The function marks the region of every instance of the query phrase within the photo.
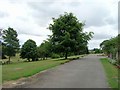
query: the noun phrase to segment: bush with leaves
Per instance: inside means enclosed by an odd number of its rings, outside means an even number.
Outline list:
[[[29,62],[30,60],[31,58],[32,60],[33,61],[37,61],[38,59],[38,53],[37,55],[38,51],[37,53],[37,47],[36,42],[30,39],[26,41],[22,46],[20,55],[21,57],[21,58],[25,59],[26,57]]]
[[[51,58],[60,58],[60,55],[58,54],[53,53],[51,56]]]
[[[38,50],[38,55],[40,59],[41,57],[44,61],[45,57],[47,60],[47,56],[48,58],[51,54],[51,47],[52,49],[51,42],[49,41],[45,41],[37,48]]]
[[[118,48],[118,47],[120,43],[118,43],[118,39],[119,41],[118,37],[119,36],[112,38],[108,40],[104,40],[100,45],[100,47],[101,47],[103,52],[107,55],[109,55],[107,56],[113,59],[116,59],[116,54],[117,54],[119,49]]]

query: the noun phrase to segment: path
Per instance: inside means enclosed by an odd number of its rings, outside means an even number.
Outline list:
[[[31,79],[29,79],[23,80],[23,85],[19,85],[15,87],[20,88],[108,88],[108,87],[104,70],[102,65],[99,59],[100,57],[101,56],[93,55],[88,55],[81,59],[72,61],[63,65],[58,66],[43,72],[39,74],[35,77]]]

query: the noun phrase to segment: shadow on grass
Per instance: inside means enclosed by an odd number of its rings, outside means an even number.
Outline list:
[[[72,57],[74,58],[70,58],[64,59],[66,58],[60,58],[59,60],[59,58],[53,61],[57,61],[66,60],[77,60],[81,58],[79,57]]]

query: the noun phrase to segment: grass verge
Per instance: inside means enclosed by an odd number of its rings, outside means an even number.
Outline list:
[[[100,60],[104,67],[106,73],[107,79],[108,82],[110,87],[113,88],[118,88],[118,70],[115,66],[108,62],[109,59],[107,58],[101,58]]]
[[[72,56],[68,57],[68,58],[67,60],[63,60],[63,58],[51,59],[38,61],[32,62],[22,62],[25,61],[21,59],[22,60],[18,61],[20,59],[19,56],[18,54],[16,57],[12,57],[11,60],[13,63],[9,64],[2,65],[2,82],[4,83],[8,81],[13,80],[19,79],[23,77],[26,77],[31,76],[42,71],[56,66],[62,64],[66,63],[74,59],[78,59],[78,56],[79,58],[85,56],[83,55]],[[6,58],[5,60],[7,60]]]
[[[29,62],[17,63],[5,65],[2,66],[2,79],[3,83],[6,81],[15,80],[20,78],[25,77],[31,76],[39,72],[55,66],[68,62],[70,60],[42,60],[44,61]]]

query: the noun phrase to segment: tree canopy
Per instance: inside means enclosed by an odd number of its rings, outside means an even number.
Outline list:
[[[36,61],[38,57],[37,52],[37,47],[36,42],[30,39],[26,41],[22,46],[20,55],[22,59],[23,58],[24,60],[26,57],[29,62],[31,58],[33,60],[31,61]]]
[[[38,55],[39,57],[44,59],[48,57],[49,55],[50,57],[51,51],[52,46],[50,42],[50,41],[45,40],[38,48]]]
[[[10,63],[10,58],[11,56],[15,56],[15,54],[16,54],[18,50],[20,45],[19,44],[19,39],[17,38],[18,34],[17,33],[14,29],[9,27],[7,30],[3,30],[3,34],[2,37],[4,45],[3,51],[5,51],[4,54],[8,56],[9,56],[9,61]]]
[[[116,58],[116,53],[118,53],[118,47],[120,44],[119,42],[118,44],[119,36],[116,37],[112,38],[108,40],[104,40],[100,45],[100,46],[105,54],[107,54],[110,58],[110,53],[112,56],[112,58]]]
[[[91,38],[93,33],[92,32],[88,33],[87,32],[83,32],[83,28],[85,24],[77,19],[77,17],[72,14],[74,13],[64,13],[64,15],[60,15],[59,18],[55,19],[54,17],[53,19],[53,23],[49,25],[49,28],[52,32],[53,33],[51,37],[52,44],[54,48],[54,52],[56,52],[60,53],[58,52],[62,53],[60,52],[64,53],[65,57],[66,60],[67,58],[68,52],[73,52],[78,54],[84,50],[85,50],[85,48],[87,52],[87,46],[88,42]]]

